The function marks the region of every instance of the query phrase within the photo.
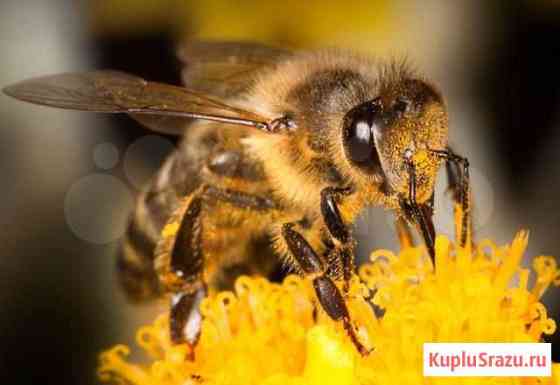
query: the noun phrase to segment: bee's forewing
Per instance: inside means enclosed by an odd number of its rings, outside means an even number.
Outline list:
[[[254,79],[254,74],[261,69],[273,67],[286,58],[292,55],[291,51],[250,42],[213,42],[187,41],[179,46],[178,57],[185,65],[182,74],[184,84],[188,87],[222,97],[228,98],[245,91]]]
[[[138,77],[115,71],[95,71],[80,73],[68,73],[29,79],[4,88],[3,91],[8,95],[21,100],[41,105],[75,110],[111,113],[128,113],[142,121],[141,115],[160,115],[176,119],[159,119],[160,125],[155,124],[159,120],[146,118],[146,122],[152,123],[152,128],[165,133],[182,134],[182,129],[177,131],[179,119],[203,119],[256,127],[266,126],[267,119],[257,114],[225,103],[216,98],[186,88],[148,81]]]

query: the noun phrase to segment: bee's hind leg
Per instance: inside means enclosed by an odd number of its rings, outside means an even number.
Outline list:
[[[170,319],[170,335],[173,343],[182,343],[186,342],[192,346],[196,345],[201,332],[202,317],[200,311],[200,303],[207,295],[207,285],[204,279],[205,259],[202,247],[203,222],[201,217],[206,201],[221,202],[226,202],[239,209],[265,212],[274,209],[275,205],[270,199],[238,191],[223,189],[209,185],[204,185],[189,196],[183,199],[175,213],[168,220],[162,231],[162,236],[156,248],[155,266],[161,282],[166,290],[172,292]]]
[[[194,346],[198,341],[200,335],[202,320],[202,316],[200,312],[200,304],[207,294],[207,290],[206,285],[201,282],[197,289],[187,292],[182,292],[171,295],[171,308],[169,317],[170,333],[170,338],[173,343],[180,343],[187,342],[190,346]]]
[[[199,190],[183,200],[176,212],[170,217],[162,232],[162,237],[156,248],[155,255],[155,266],[161,281],[166,290],[172,292],[171,307],[169,323],[170,327],[170,338],[173,343],[187,343],[192,346],[196,344],[200,335],[202,319],[199,308],[200,303],[206,295],[206,285],[203,279],[204,260],[201,248],[201,234],[202,230],[201,215],[203,203],[202,190]]]

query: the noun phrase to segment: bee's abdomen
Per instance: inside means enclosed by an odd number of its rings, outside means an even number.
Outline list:
[[[121,284],[128,297],[133,301],[139,301],[158,297],[163,291],[154,267],[154,252],[162,229],[166,221],[178,204],[178,197],[182,192],[177,191],[176,185],[170,182],[178,175],[172,175],[177,173],[177,155],[173,154],[167,160],[153,180],[150,186],[138,196],[135,209],[131,216],[121,251],[117,261],[117,273]]]
[[[117,270],[118,278],[122,287],[130,300],[135,302],[152,299],[159,296],[161,291],[158,277],[154,270],[153,261],[153,254],[155,247],[155,241],[149,237],[137,224],[133,218],[129,225],[124,242],[117,259]]]

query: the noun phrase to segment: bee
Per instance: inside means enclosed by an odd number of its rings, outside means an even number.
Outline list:
[[[231,286],[233,277],[240,274],[270,274],[280,261],[311,281],[319,304],[330,318],[341,323],[361,355],[369,352],[358,337],[345,303],[354,267],[355,242],[350,228],[365,206],[378,205],[396,213],[396,227],[401,243],[412,244],[411,226],[417,229],[431,258],[435,257],[433,211],[435,178],[441,166],[446,163],[450,189],[462,216],[461,246],[466,244],[470,214],[468,161],[451,150],[448,144],[448,116],[442,95],[436,87],[409,68],[404,62],[386,61],[340,50],[293,52],[251,43],[199,42],[183,45],[178,56],[185,64],[182,75],[186,88],[147,81],[136,76],[114,71],[71,73],[30,79],[5,88],[4,93],[27,102],[66,109],[112,113],[125,113],[156,132],[182,136],[179,147],[168,157],[149,185],[139,195],[118,262],[118,272],[128,294],[138,300],[170,293],[170,337],[174,343],[187,343],[194,347],[199,337],[202,317],[198,307],[210,288]]]

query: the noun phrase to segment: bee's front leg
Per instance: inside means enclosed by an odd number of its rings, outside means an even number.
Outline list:
[[[414,246],[413,236],[408,222],[404,219],[402,215],[398,214],[395,220],[395,225],[400,246],[401,250],[402,249]]]
[[[455,208],[461,208],[461,219],[460,234],[457,235],[461,246],[465,246],[468,240],[469,234],[472,239],[472,230],[470,186],[470,181],[469,162],[467,158],[457,155],[450,147],[445,151],[431,151],[446,161],[446,167],[449,190],[452,194],[452,198],[455,203]]]
[[[330,318],[336,321],[342,321],[345,329],[359,352],[363,355],[370,353],[359,340],[352,325],[347,307],[344,298],[335,284],[327,273],[328,267],[324,260],[318,255],[304,237],[294,229],[295,223],[287,223],[282,226],[281,232],[289,250],[303,274],[311,279],[318,299],[322,307]]]
[[[461,246],[465,246],[468,240],[469,233],[472,238],[472,226],[470,200],[470,183],[469,162],[467,158],[456,155],[449,147],[448,151],[447,164],[446,163],[449,187],[452,193],[456,208],[461,206],[461,232],[459,236]]]

